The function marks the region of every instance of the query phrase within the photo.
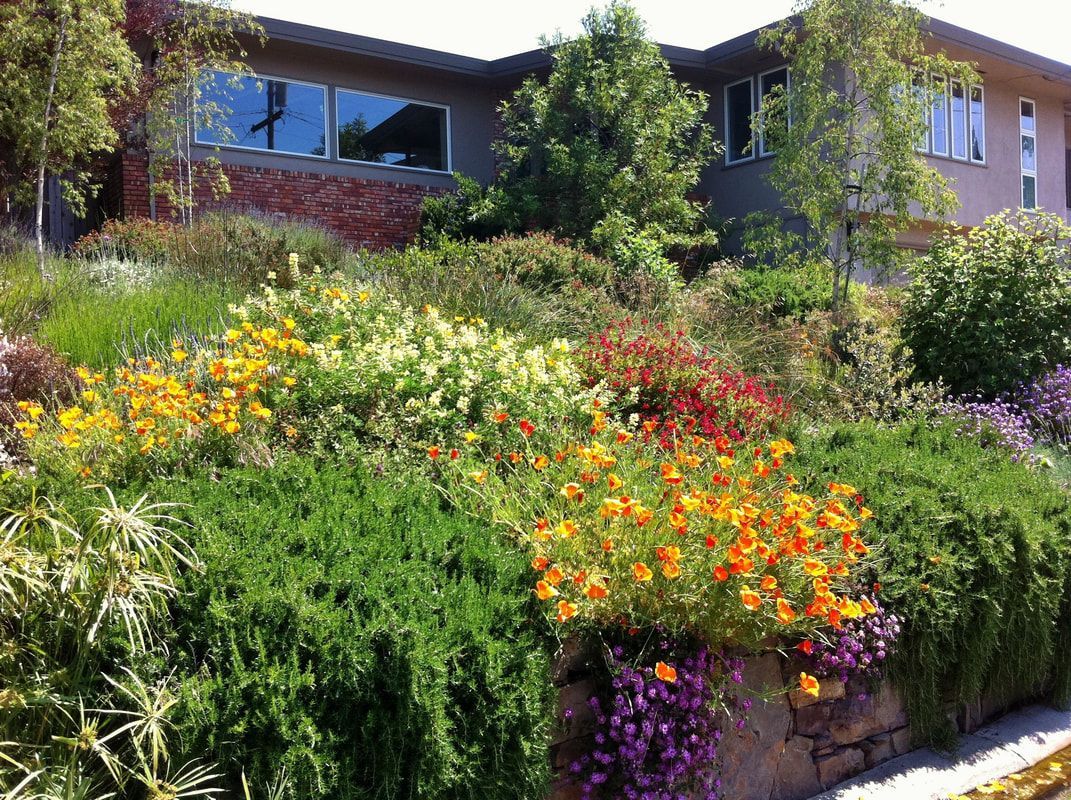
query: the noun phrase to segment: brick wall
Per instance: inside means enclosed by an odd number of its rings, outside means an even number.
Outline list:
[[[216,207],[285,215],[291,218],[312,221],[336,232],[353,246],[377,249],[402,246],[412,240],[418,229],[420,210],[424,196],[443,193],[443,189],[416,184],[357,178],[310,172],[224,164],[223,169],[230,183],[231,192],[219,201],[214,199],[207,185],[199,186],[195,194],[199,210]],[[111,215],[125,217],[148,217],[150,213],[147,159],[142,153],[124,152],[117,160],[108,179],[105,194]],[[173,217],[173,209],[159,196],[156,203],[157,219],[164,220]]]

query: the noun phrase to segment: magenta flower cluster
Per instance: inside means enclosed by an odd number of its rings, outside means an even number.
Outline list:
[[[717,747],[721,737],[719,707],[728,699],[726,673],[731,681],[740,682],[742,664],[734,660],[723,662],[704,645],[685,655],[669,641],[662,641],[641,665],[626,662],[624,650],[619,646],[612,649],[610,686],[606,696],[594,696],[588,701],[594,716],[594,745],[590,753],[572,763],[570,770],[580,785],[583,800],[716,800],[720,784],[716,770]],[[675,681],[658,679],[654,664],[661,661],[676,671]]]
[[[853,676],[877,676],[883,664],[890,655],[901,632],[901,622],[897,616],[886,612],[876,597],[868,598],[876,608],[875,613],[858,618],[845,621],[840,630],[835,631],[830,642],[817,641],[813,643],[811,655],[812,670],[819,677],[839,677],[845,684]]]

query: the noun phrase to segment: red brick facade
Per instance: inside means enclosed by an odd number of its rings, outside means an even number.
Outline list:
[[[312,221],[335,231],[353,246],[377,249],[402,246],[411,241],[417,232],[422,201],[425,196],[442,193],[443,189],[414,184],[339,176],[327,174],[224,164],[223,169],[230,183],[231,192],[221,201],[215,200],[207,186],[199,187],[196,193],[199,209],[222,206],[243,211],[256,211]],[[150,217],[148,161],[142,153],[124,152],[117,158],[105,187],[105,198],[111,215],[123,217]],[[170,219],[172,210],[165,200],[157,198],[156,215],[158,219]]]

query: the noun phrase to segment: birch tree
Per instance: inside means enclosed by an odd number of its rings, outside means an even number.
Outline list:
[[[790,120],[790,124],[767,124],[764,141],[776,154],[768,179],[780,193],[790,216],[801,216],[808,226],[806,238],[781,231],[774,237],[782,253],[791,248],[807,257],[826,260],[833,269],[833,310],[838,308],[857,262],[880,267],[898,263],[896,236],[920,216],[942,219],[958,207],[957,196],[937,169],[929,165],[918,144],[927,136],[927,110],[933,106],[936,90],[932,75],[952,76],[966,84],[979,81],[971,66],[928,51],[922,27],[926,17],[907,0],[804,0],[795,7],[796,15],[759,35],[758,45],[778,52],[790,66],[790,83],[765,97],[754,125],[759,126],[766,120]]]
[[[23,0],[0,4],[0,139],[8,142],[12,151],[8,158],[17,200],[34,206],[34,228],[39,267],[45,270],[44,215],[46,183],[50,176],[60,176],[64,198],[76,212],[84,208],[85,195],[91,184],[90,162],[97,155],[114,147],[119,137],[110,114],[110,106],[131,89],[137,73],[138,63],[123,34],[124,10],[122,0]]]

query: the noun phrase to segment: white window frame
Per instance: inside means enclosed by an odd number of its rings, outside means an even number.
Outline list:
[[[937,150],[934,120],[935,103],[931,102],[929,110],[929,129],[928,142],[931,154],[940,157],[949,157],[951,153],[950,145],[951,137],[951,117],[950,113],[951,101],[950,84],[947,76],[937,73],[931,73],[931,88],[940,82],[942,86],[943,104],[942,113],[944,118],[945,133],[942,152]]]
[[[949,129],[950,145],[949,154],[951,158],[959,161],[970,162],[970,111],[969,86],[959,79],[951,78],[949,82]],[[962,127],[962,136],[960,142],[963,148],[963,156],[955,154],[957,139],[956,141],[955,124],[956,115],[953,105],[953,91],[956,86],[962,91],[963,109],[960,120]]]
[[[451,109],[450,105],[419,99],[390,95],[344,86],[335,86],[332,98],[334,105],[334,116],[335,120],[333,142],[336,159],[342,163],[359,164],[379,168],[404,170],[422,173],[449,174],[453,172],[452,147],[452,128]],[[446,168],[441,170],[423,167],[417,167],[406,165],[399,165],[345,158],[341,157],[338,142],[339,123],[338,116],[338,96],[340,92],[363,95],[377,98],[417,104],[445,110],[446,114]]]
[[[1038,169],[1037,131],[1038,127],[1037,104],[1034,99],[1021,96],[1018,98],[1017,117],[1020,123],[1019,130],[1020,169],[1021,174],[1020,187],[1020,207],[1029,211],[1035,211],[1039,208],[1038,199]],[[1034,144],[1034,170],[1028,170],[1023,161],[1023,155],[1022,140],[1024,136],[1032,139]],[[1027,208],[1024,202],[1025,193],[1023,187],[1024,177],[1032,177],[1034,182],[1034,205]],[[1033,111],[1034,130],[1028,131],[1022,125],[1022,103],[1029,103]]]
[[[317,88],[321,89],[324,97],[323,108],[325,153],[321,155],[309,153],[302,153],[279,149],[274,149],[229,143],[204,142],[199,137],[199,126],[194,125],[194,144],[201,146],[240,150],[261,153],[325,160],[331,160],[331,155],[328,151],[329,106],[331,98],[328,85],[280,76],[254,73],[239,73],[218,69],[209,69],[214,73],[245,78],[251,78],[257,81],[274,81]]]
[[[967,142],[967,155],[970,162],[975,164],[986,165],[988,152],[988,140],[986,134],[986,107],[984,86],[980,84],[971,84],[967,86],[966,103],[968,125]],[[975,89],[979,90],[981,109],[982,145],[983,150],[981,159],[974,159],[973,138],[974,123],[971,105],[972,101],[971,96]]]
[[[723,109],[726,145],[725,152],[725,162],[726,166],[741,164],[752,161],[756,159],[755,135],[751,124],[755,114],[755,75],[750,76],[725,85],[723,92]],[[746,82],[749,86],[750,111],[748,119],[750,135],[749,139],[750,147],[747,155],[733,158],[733,152],[730,146],[729,93],[732,88]]]
[[[783,70],[786,74],[785,83],[785,94],[791,90],[791,71],[787,62],[779,66],[762,72],[757,76],[758,110],[760,117],[760,122],[758,134],[758,156],[765,157],[776,155],[776,150],[766,150],[764,130],[765,120],[761,117],[762,113],[763,89],[763,77]],[[787,122],[791,127],[791,114],[789,113]]]

